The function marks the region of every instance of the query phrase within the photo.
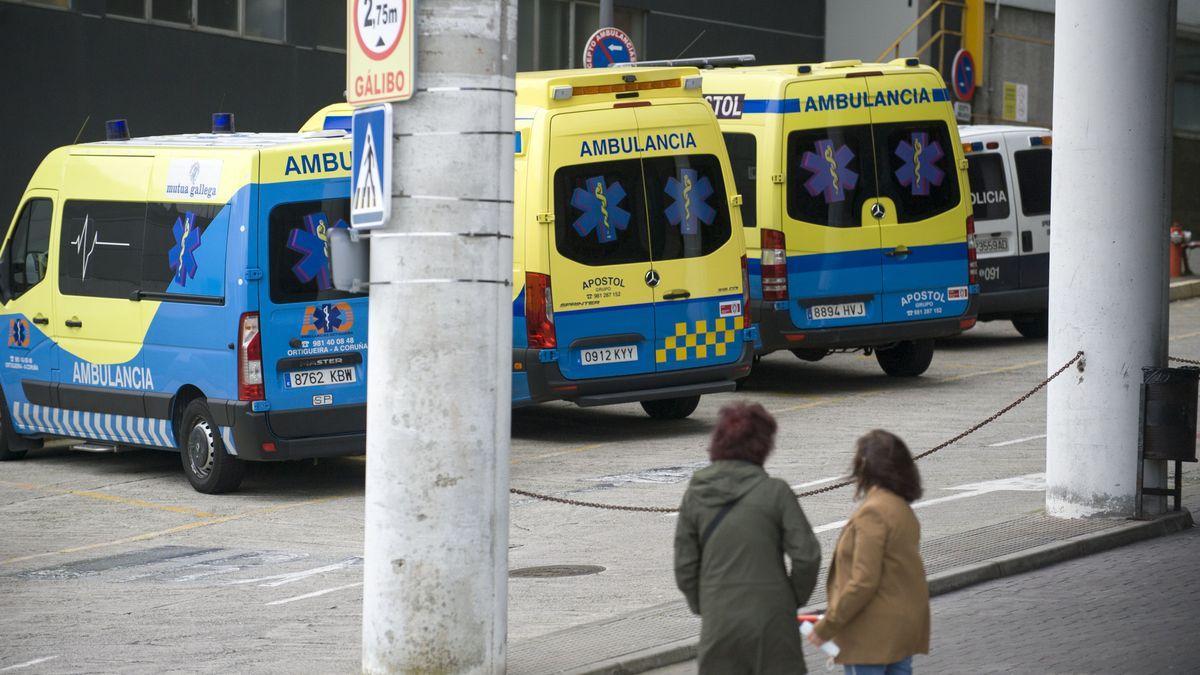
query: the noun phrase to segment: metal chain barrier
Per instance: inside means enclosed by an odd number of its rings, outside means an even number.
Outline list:
[[[1172,357],[1167,357],[1169,361],[1182,363],[1191,365],[1200,366],[1200,360],[1195,360],[1170,356]]]
[[[914,461],[922,459],[956,443],[996,420],[1032,397],[1084,357],[1084,351],[1078,351],[1074,356],[1033,388],[989,417],[934,447],[915,456]],[[609,504],[564,498],[511,488],[510,493],[539,500],[575,506],[630,512],[661,513],[676,513],[680,509],[673,507],[632,506]],[[821,494],[852,485],[853,480],[846,480],[817,489],[796,494],[797,499]],[[1200,362],[1171,357],[1171,360],[1200,365]]]

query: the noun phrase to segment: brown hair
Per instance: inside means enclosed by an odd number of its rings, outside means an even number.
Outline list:
[[[851,471],[856,484],[856,496],[860,496],[873,487],[877,486],[889,490],[911,503],[922,496],[921,482],[918,470],[907,446],[898,436],[887,431],[877,429],[869,432],[858,439]]]
[[[738,402],[727,405],[720,409],[718,423],[710,441],[709,456],[712,461],[725,460],[740,460],[750,462],[761,466],[773,449],[775,432],[777,428],[776,420],[759,404]]]

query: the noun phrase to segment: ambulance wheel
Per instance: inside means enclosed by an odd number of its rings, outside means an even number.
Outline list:
[[[1039,339],[1047,337],[1048,333],[1048,315],[1044,313],[1040,314],[1017,317],[1012,319],[1013,326],[1023,337],[1031,339]]]
[[[641,401],[641,406],[650,417],[655,419],[674,420],[686,418],[694,412],[700,400],[700,395],[684,397]]]
[[[245,470],[244,462],[229,454],[225,448],[216,424],[205,401],[198,398],[189,403],[183,414],[179,442],[184,472],[194,489],[202,493],[217,494],[233,491],[241,484]]]
[[[918,376],[925,372],[931,363],[934,352],[934,341],[930,340],[901,341],[894,346],[886,349],[877,349],[875,353],[878,363],[887,375],[895,377],[913,377]]]
[[[0,461],[13,461],[23,459],[26,454],[26,450],[14,450],[9,448],[9,435],[12,431],[7,416],[0,414]]]

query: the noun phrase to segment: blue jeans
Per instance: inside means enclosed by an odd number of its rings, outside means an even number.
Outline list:
[[[881,665],[844,665],[844,671],[845,675],[912,675],[912,656],[893,663]]]

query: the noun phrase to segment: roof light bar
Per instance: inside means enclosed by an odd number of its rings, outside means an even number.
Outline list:
[[[701,89],[702,85],[702,77],[698,76],[691,76],[683,78],[683,86],[685,90],[690,89]]]
[[[1052,146],[1052,136],[1034,136],[1030,138],[1030,146]]]
[[[573,95],[573,87],[569,86],[554,86],[551,91],[553,100],[569,100]]]
[[[122,119],[107,120],[105,124],[106,136],[106,140],[111,141],[125,141],[130,139],[130,133],[127,120],[122,118]]]
[[[573,95],[588,95],[662,89],[677,88],[681,86],[681,80],[677,78],[628,83],[624,82],[606,85],[596,85],[573,87]],[[559,87],[555,87],[556,94]]]
[[[230,134],[235,132],[235,121],[233,113],[227,113],[220,112],[212,114],[212,134],[222,134],[226,133]]]

